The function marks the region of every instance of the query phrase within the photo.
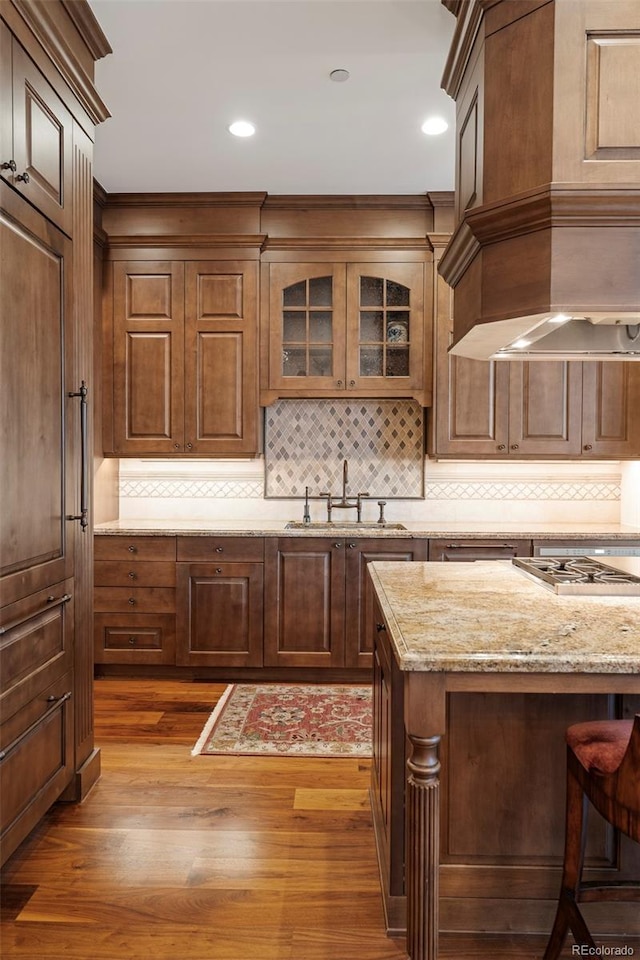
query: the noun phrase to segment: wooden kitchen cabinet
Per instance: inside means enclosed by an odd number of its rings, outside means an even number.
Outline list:
[[[94,648],[95,662],[99,664],[174,664],[176,653],[176,537],[143,537],[99,536],[95,538],[94,591]]]
[[[258,452],[257,341],[257,264],[249,261],[115,261],[112,266],[111,290],[107,297],[105,351],[104,436],[104,453],[120,456],[164,455],[248,456]]]
[[[371,630],[371,589],[366,573],[366,565],[373,560],[405,561],[426,559],[427,541],[404,539],[339,538],[284,538],[266,541],[265,595],[268,599],[265,611],[265,666],[289,666],[372,669]]]
[[[346,540],[346,551],[345,644],[345,666],[371,670],[373,659],[372,641],[374,616],[373,593],[370,579],[367,575],[367,564],[373,561],[392,561],[399,562],[422,561],[427,559],[428,543],[426,539],[387,538],[371,539]]]
[[[640,404],[640,364],[615,362],[541,361],[527,362],[474,360],[448,354],[447,349],[451,341],[451,319],[444,310],[437,321],[436,346],[436,372],[434,394],[434,418],[428,441],[429,451],[432,456],[481,459],[520,458],[597,458],[636,459],[640,454],[640,426],[636,413]]]
[[[176,663],[185,666],[260,667],[263,662],[263,614],[264,540],[260,538],[178,537],[177,585],[178,589],[178,642]]]
[[[271,263],[262,265],[263,295],[261,317],[264,346],[261,401],[267,405],[279,397],[413,397],[425,404],[427,366],[425,347],[430,342],[431,324],[426,323],[425,294],[426,264],[421,262],[322,263]]]
[[[515,557],[530,557],[532,553],[532,540],[508,538],[494,540],[468,539],[440,539],[436,538],[429,541],[428,561],[445,562],[456,562],[467,561],[509,559]]]
[[[265,556],[265,593],[267,600],[265,611],[264,666],[337,668],[344,666],[345,542],[343,538],[274,538],[266,541]]]
[[[68,235],[73,233],[73,157],[73,120],[71,114],[46,78],[8,29],[0,21],[0,177]]]
[[[0,286],[2,293],[0,332],[0,489],[3,495],[0,522],[0,710],[0,763],[2,823],[0,862],[5,862],[56,799],[81,800],[99,776],[100,758],[93,736],[92,555],[91,453],[93,446],[91,404],[93,400],[92,361],[93,130],[108,114],[93,85],[94,62],[110,49],[85,0],[67,7],[59,0],[41,4],[28,0],[19,4],[0,4]]]

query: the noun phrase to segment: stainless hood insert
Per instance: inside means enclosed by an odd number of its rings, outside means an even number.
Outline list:
[[[628,316],[623,317],[600,313],[587,316],[574,316],[550,313],[533,317],[522,317],[475,326],[461,341],[450,348],[452,354],[475,359],[518,360],[572,360],[640,360],[640,313],[635,317]]]

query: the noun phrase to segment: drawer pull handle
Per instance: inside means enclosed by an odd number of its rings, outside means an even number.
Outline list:
[[[129,545],[128,547],[128,551],[131,553],[136,553],[137,551],[137,547],[134,545]]]
[[[222,546],[218,546],[215,548],[215,552],[219,553],[223,553],[224,552],[224,548]]]
[[[20,625],[29,621],[55,607],[59,606],[68,602],[71,598],[71,594],[64,594],[62,597],[56,598],[52,596],[47,597],[47,606],[28,614],[13,621],[8,622],[4,626],[0,627],[0,636]]]
[[[3,761],[7,756],[15,751],[23,741],[27,739],[36,728],[51,715],[65,702],[71,698],[72,694],[70,691],[60,696],[51,696],[47,697],[45,702],[50,705],[43,715],[31,724],[6,750],[0,751],[0,761]]]
[[[128,639],[128,643],[131,645],[135,645],[137,641],[137,638],[134,636],[130,636]]]
[[[87,399],[88,389],[85,381],[83,380],[78,391],[66,394],[70,398],[80,398],[80,423],[81,445],[80,482],[80,513],[76,515],[67,515],[65,520],[80,521],[81,530],[85,532],[88,525],[89,499],[88,422],[88,404]],[[26,178],[28,183],[28,175],[24,174]]]
[[[386,627],[384,623],[376,623],[376,628],[377,632],[381,632],[386,631]]]
[[[514,550],[516,549],[515,545],[506,543],[492,543],[474,542],[472,543],[451,543],[446,545],[446,549],[475,549],[479,548],[486,549],[488,548],[493,549],[507,549]]]
[[[133,606],[136,604],[136,600],[132,597],[131,597],[129,598],[128,599],[128,603]]]

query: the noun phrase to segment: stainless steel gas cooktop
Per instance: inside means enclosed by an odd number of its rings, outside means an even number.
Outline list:
[[[513,564],[529,577],[557,594],[580,596],[640,596],[640,577],[628,572],[622,571],[591,557],[535,557],[533,558],[513,558]]]

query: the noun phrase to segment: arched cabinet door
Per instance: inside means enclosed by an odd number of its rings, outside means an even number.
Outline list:
[[[410,397],[423,387],[425,366],[424,347],[424,263],[354,263],[347,266],[347,389]]]
[[[263,263],[262,342],[262,401],[266,406],[278,397],[412,397],[423,403],[427,365],[425,327],[425,293],[426,263],[416,262],[325,263]]]

